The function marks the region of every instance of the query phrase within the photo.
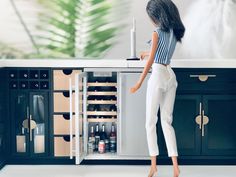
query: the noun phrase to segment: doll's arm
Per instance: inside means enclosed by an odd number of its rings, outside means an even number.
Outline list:
[[[152,65],[154,61],[155,55],[157,49],[158,39],[158,34],[155,32],[153,32],[152,37],[152,42],[153,40],[151,47],[151,51],[148,53],[150,53],[149,58],[147,61],[143,71],[138,82],[141,84],[142,84],[144,80]]]
[[[145,57],[150,55],[150,51],[142,51],[140,54],[140,58],[142,61]]]

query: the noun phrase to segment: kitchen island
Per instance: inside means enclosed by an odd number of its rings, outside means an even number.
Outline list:
[[[49,59],[31,60],[0,60],[1,80],[0,139],[0,153],[4,162],[11,164],[18,163],[57,164],[90,163],[97,164],[110,162],[115,163],[145,163],[149,160],[145,133],[145,98],[147,78],[140,90],[135,94],[130,94],[129,89],[137,81],[146,61],[130,61],[115,59],[107,60]],[[236,60],[187,60],[173,59],[171,65],[176,74],[178,85],[174,113],[173,125],[176,132],[180,163],[185,164],[236,164],[236,130],[234,126],[236,122],[235,114],[236,100]],[[89,141],[92,127],[97,125],[101,128],[105,124],[107,137],[110,135],[111,127],[114,126],[116,131],[116,152],[110,152],[109,147],[106,153],[91,152]],[[165,164],[170,163],[168,158],[160,122],[159,120],[157,125],[158,141],[160,152],[159,162]]]

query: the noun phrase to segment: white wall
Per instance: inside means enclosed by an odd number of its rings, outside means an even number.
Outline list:
[[[186,36],[182,45],[178,44],[177,49],[174,55],[174,59],[185,58],[195,59],[210,58],[214,59],[219,58],[236,58],[236,33],[234,32],[236,28],[236,4],[234,0],[173,0],[179,9],[182,18],[186,27]],[[135,17],[137,24],[137,50],[138,56],[141,51],[149,49],[149,46],[145,43],[151,38],[151,34],[154,29],[145,11],[146,4],[148,0],[126,0],[130,3],[130,11],[124,19],[124,23],[128,25],[123,30],[117,38],[117,42],[104,58],[109,58],[118,59],[130,57],[130,38],[129,33],[133,17]],[[10,4],[10,0],[0,0],[0,41],[8,44],[24,51],[33,51],[33,48],[29,39],[16,16]],[[43,10],[37,4],[36,0],[15,0],[17,5],[29,27],[33,33],[37,33],[34,27],[37,22],[37,13]]]
[[[139,56],[140,52],[144,50],[149,50],[149,46],[145,43],[151,39],[151,35],[153,30],[154,30],[154,26],[152,25],[150,20],[146,13],[146,5],[148,1],[149,0],[132,0],[131,2],[130,0],[131,6],[130,13],[128,14],[126,20],[125,18],[124,23],[129,25],[128,27],[124,29],[122,34],[118,37],[118,42],[111,50],[107,55],[106,58],[125,58],[130,56],[130,42],[129,44],[130,38],[129,33],[132,26],[132,20],[133,16],[136,20],[137,24],[137,55]],[[186,10],[188,6],[193,2],[189,0],[174,0],[174,1],[179,9],[182,17],[186,14]],[[176,52],[174,56],[174,58],[179,58],[181,57],[180,53]]]
[[[29,38],[26,34],[25,31],[19,21],[11,5],[10,0],[0,0],[0,42],[6,43],[10,46],[14,47],[23,51],[29,51],[27,52],[33,51],[33,48]],[[37,22],[37,13],[42,10],[39,5],[35,2],[38,0],[14,0],[16,4],[28,26],[31,32],[36,33],[35,26]]]
[[[178,59],[184,58],[185,59],[220,59],[224,58],[231,59],[236,59],[236,35],[235,31],[236,27],[236,1],[234,0],[173,0],[178,7],[186,29],[185,37],[182,44],[178,44],[175,52],[173,58]],[[125,20],[126,23],[132,22],[132,17],[137,18],[137,44],[138,56],[141,51],[148,48],[145,42],[149,40],[152,32],[154,28],[151,24],[146,14],[145,9],[147,0],[133,0],[131,6],[130,13]],[[129,56],[129,28],[125,28],[123,34],[118,37],[119,42],[106,57],[109,58],[125,58]]]

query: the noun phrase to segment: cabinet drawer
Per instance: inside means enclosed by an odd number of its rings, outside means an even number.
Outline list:
[[[234,77],[236,74],[236,69],[211,69],[213,68],[206,69],[198,69],[195,68],[186,70],[181,69],[181,70],[176,69],[175,73],[178,84],[178,90],[189,90],[187,91],[196,90],[212,91],[217,90],[225,90],[234,91],[236,88],[236,77]]]
[[[74,77],[76,73],[80,73],[82,71],[80,70],[76,70],[66,69],[64,70],[55,70],[53,71],[54,83],[54,90],[69,90],[69,78],[73,79],[72,80],[72,85],[74,85]]]
[[[69,135],[70,133],[70,119],[69,114],[64,114],[62,115],[54,115],[54,135]]]
[[[54,137],[54,156],[70,156],[70,140],[69,135],[67,138],[67,136],[65,137]]]
[[[69,96],[69,92],[56,92],[58,93],[54,93],[54,112],[69,112],[70,110]],[[72,109],[74,113],[74,106],[72,106]],[[72,104],[74,105],[74,98]]]
[[[70,105],[69,92],[54,92],[54,112],[70,112]],[[75,103],[74,94],[73,92],[72,106],[72,110],[74,113],[75,109],[74,107]],[[80,100],[79,104],[80,108],[81,111],[82,109],[82,100]],[[79,97],[81,98],[81,96]]]
[[[54,137],[54,156],[59,157],[71,156],[70,155],[70,138],[69,136],[66,136],[62,137]],[[84,148],[82,144],[83,144],[83,140],[80,136],[80,148]],[[73,138],[73,150],[75,146],[75,138]],[[73,154],[74,156],[74,153]]]
[[[227,83],[231,82],[232,83],[236,83],[236,77],[234,77],[236,74],[236,69],[211,69],[213,68],[207,69],[200,69],[192,68],[194,69],[182,70],[176,70],[175,72],[179,83],[204,83],[204,82],[201,81],[198,76],[209,76],[205,82],[206,83],[225,82]]]

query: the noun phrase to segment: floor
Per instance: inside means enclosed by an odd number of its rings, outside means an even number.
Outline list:
[[[0,172],[0,177],[147,177],[149,166],[100,166],[102,165],[96,166],[85,166],[63,165],[9,165],[3,168]],[[180,177],[236,177],[236,166],[180,166],[181,173]],[[159,177],[172,177],[172,166],[165,166],[161,165],[163,166],[159,166]]]

